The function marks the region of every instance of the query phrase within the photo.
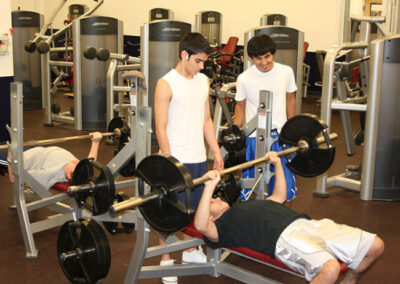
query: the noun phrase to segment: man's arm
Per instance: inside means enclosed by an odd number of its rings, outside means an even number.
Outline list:
[[[103,136],[102,135],[100,132],[93,132],[89,134],[92,135],[91,141],[92,141],[91,147],[88,156],[88,158],[93,158],[95,162],[96,160],[97,162],[98,151],[100,142]]]
[[[172,97],[172,91],[168,83],[164,80],[160,79],[157,84],[155,92],[155,96],[154,109],[155,119],[156,133],[157,139],[161,153],[165,153],[170,154],[170,147],[168,138],[167,133],[168,113],[170,101]]]
[[[219,240],[218,235],[218,231],[215,224],[211,219],[210,212],[210,208],[212,196],[214,190],[220,179],[220,174],[216,171],[211,171],[205,174],[211,179],[205,183],[205,187],[196,212],[194,220],[194,225],[197,231],[198,231],[204,236],[211,241],[216,242]]]
[[[234,112],[234,124],[240,126],[238,127],[242,127],[244,119],[245,109],[246,103],[246,99],[245,99],[241,101],[236,101]]]
[[[214,162],[213,169],[222,170],[224,169],[224,164],[218,143],[217,143],[215,131],[213,123],[210,112],[209,100],[206,100],[205,106],[204,119],[203,131],[205,139],[207,142],[210,148],[213,153]]]
[[[293,92],[289,92],[291,93],[286,93],[286,109],[287,119],[289,119],[294,116],[295,116],[296,112],[296,102],[295,93]]]
[[[281,160],[278,156],[276,152],[268,152],[265,156],[270,158],[269,163],[273,165],[275,169],[275,183],[272,195],[267,198],[267,199],[275,201],[279,203],[283,203],[286,201],[287,197],[286,181],[285,179],[284,172],[282,167]]]

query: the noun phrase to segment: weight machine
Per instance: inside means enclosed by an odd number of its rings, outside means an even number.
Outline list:
[[[358,191],[362,200],[396,200],[400,199],[398,151],[397,138],[392,133],[399,133],[399,121],[398,98],[399,83],[395,74],[398,74],[399,36],[387,36],[370,42],[371,25],[375,24],[381,32],[386,33],[380,25],[384,18],[367,17],[367,18],[356,19],[351,38],[354,39],[358,24],[360,24],[360,41],[345,43],[335,48],[328,50],[324,64],[321,110],[321,118],[330,126],[332,110],[339,110],[342,118],[347,155],[353,155],[355,150],[350,121],[350,111],[366,112],[363,158],[359,179],[354,179],[346,173],[330,177],[325,174],[317,179],[317,190],[313,194],[320,197],[329,197],[328,188],[337,187]],[[341,76],[335,66],[350,66],[356,63],[361,63],[360,70],[362,81],[361,86],[362,96],[352,98],[348,98],[348,94],[343,84],[336,83],[337,99],[333,99],[333,92],[334,74],[337,81]],[[339,53],[344,50],[361,50],[359,59],[337,63],[336,59]]]
[[[144,75],[140,76],[140,72],[136,72],[141,68],[140,63],[140,59],[136,57],[132,57],[126,54],[111,53],[108,49],[102,48],[97,50],[93,47],[86,47],[83,52],[84,57],[90,60],[97,58],[100,61],[106,61],[110,59],[107,75],[106,85],[107,91],[107,110],[106,114],[108,126],[117,112],[119,117],[124,117],[123,111],[129,108],[130,105],[136,107],[137,105],[137,100],[138,90],[146,91],[145,79]],[[126,80],[127,80],[128,86],[116,85],[115,82],[121,77]],[[128,92],[130,95],[131,104],[124,104],[124,93]],[[117,103],[115,103],[115,93],[117,93]],[[122,75],[117,72],[124,72]]]
[[[23,167],[23,144],[23,123],[22,96],[22,83],[15,82],[11,84],[11,92],[10,96],[12,113],[11,125],[8,129],[12,140],[7,146],[11,152],[12,160],[8,161],[15,176],[14,189],[14,199],[27,252],[25,257],[36,258],[38,254],[33,237],[34,233],[42,231],[59,226],[69,220],[77,220],[84,217],[90,217],[98,222],[120,222],[134,224],[136,220],[136,213],[132,211],[117,218],[112,217],[107,211],[108,207],[114,202],[115,189],[136,186],[137,180],[133,179],[116,182],[107,200],[102,199],[102,191],[92,189],[89,194],[76,191],[68,190],[69,184],[65,183],[57,184],[52,188],[63,193],[51,194],[47,188],[43,188]],[[79,163],[74,173],[73,181],[79,178],[79,183],[91,181],[98,184],[104,184],[106,180],[117,179],[121,170],[129,163],[133,160],[134,165],[150,154],[151,108],[144,106],[131,106],[131,124],[136,129],[129,134],[130,130],[122,129],[122,124],[110,123],[110,132],[103,135],[108,136],[114,136],[123,144],[112,160],[104,168],[96,163],[92,163],[86,159]],[[29,212],[42,208],[48,208],[58,213],[36,222],[30,222]],[[59,143],[71,140],[91,138],[89,135],[78,136],[45,140],[29,143],[32,146]],[[87,169],[93,165],[101,170],[99,176],[94,177]],[[31,192],[24,191],[25,184],[30,187]],[[70,206],[60,202],[69,200]],[[130,135],[128,138],[121,142],[121,138]],[[80,166],[84,171],[79,170]]]
[[[216,49],[221,47],[222,31],[222,18],[223,18],[221,13],[216,11],[201,11],[196,14],[195,23],[195,31],[203,35],[208,41],[211,47]]]

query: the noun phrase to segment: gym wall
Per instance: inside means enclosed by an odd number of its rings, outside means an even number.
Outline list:
[[[13,76],[13,64],[12,39],[10,29],[12,28],[11,17],[11,7],[9,1],[1,1],[0,6],[0,35],[2,36],[6,34],[8,35],[8,54],[0,55],[0,77],[4,77]]]
[[[13,54],[12,39],[10,34],[10,30],[12,26],[11,19],[11,10],[10,1],[0,1],[0,35],[8,34],[8,54],[0,55],[0,144],[5,142],[5,141],[9,140],[9,136],[8,132],[5,127],[6,124],[10,124],[10,105],[9,101],[10,95],[10,84],[13,80]]]
[[[344,0],[334,0],[330,1],[312,0],[303,1],[293,0],[276,1],[268,0],[255,0],[245,1],[240,4],[235,1],[217,1],[213,0],[191,1],[189,6],[187,1],[179,0],[171,0],[167,1],[161,0],[138,1],[126,0],[105,0],[102,6],[97,10],[96,14],[118,18],[124,22],[124,34],[129,35],[140,35],[140,25],[148,21],[150,9],[157,7],[168,8],[174,11],[174,19],[194,24],[196,13],[207,10],[215,10],[223,13],[222,42],[225,43],[230,36],[239,36],[239,44],[243,45],[243,37],[245,32],[259,25],[261,15],[269,13],[279,13],[288,16],[288,26],[301,30],[305,33],[305,40],[311,44],[308,50],[327,49],[342,39]],[[24,10],[32,10],[43,14],[47,20],[60,0],[11,0],[12,9],[16,10],[19,6]],[[63,26],[63,22],[67,15],[67,6],[60,13],[54,20],[54,28],[59,28]],[[92,7],[97,3],[91,0],[69,1],[68,4],[79,3]]]

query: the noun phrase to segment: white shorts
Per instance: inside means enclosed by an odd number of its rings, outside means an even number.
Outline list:
[[[376,235],[363,231],[358,228],[352,227],[346,225],[338,224],[329,219],[316,220],[298,219],[289,225],[281,234],[277,242],[275,252],[275,257],[283,263],[294,270],[304,275],[307,281],[311,280],[315,277],[326,262],[332,259],[336,259],[342,261],[351,269],[356,269],[362,261],[369,250],[374,240]]]

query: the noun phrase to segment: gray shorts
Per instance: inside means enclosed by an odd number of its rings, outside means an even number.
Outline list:
[[[332,259],[336,259],[342,261],[351,269],[356,269],[362,261],[369,250],[374,240],[376,235],[346,225],[338,224],[329,219],[316,220],[298,219],[288,226],[281,234],[277,242],[275,252],[275,257],[283,263],[294,270],[304,275],[308,282],[315,277],[326,262]]]

